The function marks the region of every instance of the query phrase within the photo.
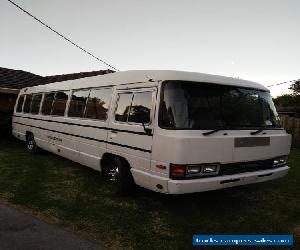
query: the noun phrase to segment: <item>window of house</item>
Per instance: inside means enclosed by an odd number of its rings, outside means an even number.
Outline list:
[[[24,99],[25,96],[23,94],[21,97],[20,95],[18,102],[16,110],[16,112],[22,112],[23,105],[24,101],[25,97]]]
[[[30,111],[31,104],[32,100],[32,95],[30,94],[28,95],[26,95],[26,97],[23,110],[24,113],[29,113]]]
[[[123,122],[127,122],[128,116],[133,95],[133,93],[120,93],[118,96],[118,100],[117,107],[115,113],[115,120],[118,121]]]
[[[109,103],[111,98],[112,93],[112,89],[110,88],[104,88],[102,89],[91,89],[88,99],[86,107],[86,112],[85,117],[87,118],[103,120],[106,120],[109,107]]]
[[[79,90],[77,91],[73,91],[71,98],[68,112],[68,116],[71,117],[84,117],[84,113],[86,104],[89,94],[90,90]]]
[[[152,92],[148,91],[149,92],[140,92],[134,93],[134,95],[130,109],[128,120],[128,122],[141,123],[149,123],[150,121],[150,115],[152,104]]]
[[[55,93],[53,92],[54,93],[49,93],[45,94],[42,106],[42,111],[41,111],[43,115],[50,115],[51,113],[53,101],[54,101]]]
[[[42,97],[42,95],[40,94],[36,95],[33,95],[31,107],[31,109],[30,113],[34,114],[38,114],[39,113],[40,105]]]
[[[58,91],[60,92],[56,92],[52,107],[51,115],[60,116],[64,116],[65,111],[66,107],[66,105],[68,98],[68,93],[70,92],[64,91]]]

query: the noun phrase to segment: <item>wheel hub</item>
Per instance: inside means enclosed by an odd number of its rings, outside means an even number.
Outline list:
[[[117,166],[113,166],[113,167],[109,169],[107,175],[108,175],[108,179],[112,181],[117,181],[119,178],[119,168]]]
[[[31,141],[28,141],[27,146],[29,150],[33,150],[33,149],[35,145],[34,141],[33,140],[29,140]]]

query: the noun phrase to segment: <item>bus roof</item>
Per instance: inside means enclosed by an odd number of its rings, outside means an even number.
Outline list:
[[[134,83],[152,81],[179,80],[186,81],[201,82],[243,87],[259,89],[266,91],[270,91],[266,87],[261,84],[255,82],[229,77],[201,73],[181,71],[165,70],[131,70],[129,71],[123,71],[96,76],[83,78],[72,80],[60,82],[56,82],[44,85],[40,85],[28,88],[25,89],[30,91],[27,92],[41,92],[59,90],[65,90],[81,88],[99,87],[102,86],[117,85],[129,83]],[[20,93],[24,92],[23,88]]]

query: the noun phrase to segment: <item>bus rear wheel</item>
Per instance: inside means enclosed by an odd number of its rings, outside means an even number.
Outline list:
[[[106,175],[109,179],[115,183],[116,193],[120,195],[127,195],[132,194],[135,190],[136,184],[135,186],[134,180],[127,162],[124,160],[118,157],[114,157],[111,161],[107,170]]]
[[[28,134],[26,140],[26,148],[29,153],[34,154],[38,153],[39,149],[36,144],[34,137],[34,135],[32,134]]]

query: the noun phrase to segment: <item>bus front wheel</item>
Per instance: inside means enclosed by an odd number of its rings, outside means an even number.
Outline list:
[[[134,180],[127,162],[124,160],[118,157],[114,157],[111,162],[107,174],[107,175],[111,181],[112,180],[115,184],[116,189],[116,193],[122,195],[128,195],[133,193],[135,189],[135,185]]]
[[[26,147],[28,152],[32,154],[34,154],[38,153],[39,149],[36,144],[34,137],[34,135],[32,134],[28,134],[26,140]]]

